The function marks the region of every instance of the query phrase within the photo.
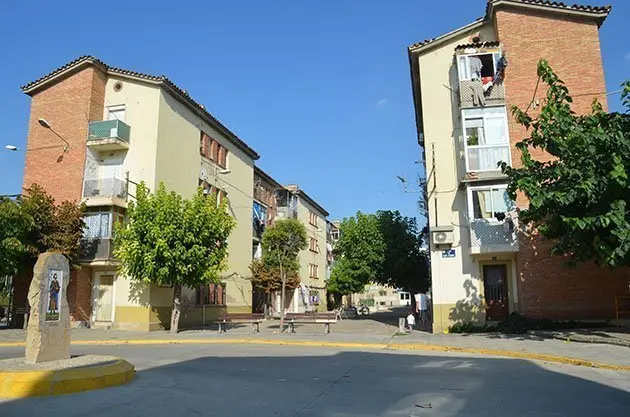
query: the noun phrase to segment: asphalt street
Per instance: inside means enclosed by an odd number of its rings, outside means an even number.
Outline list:
[[[512,359],[443,353],[343,350],[330,348],[244,345],[159,345],[155,346],[75,346],[72,354],[107,354],[125,358],[136,366],[137,376],[130,384],[96,391],[53,397],[38,397],[15,400],[0,400],[0,417],[45,415],[49,417],[108,416],[117,417],[126,416],[399,416],[537,416],[607,416],[626,415],[630,409],[630,373]],[[23,348],[0,348],[0,358],[22,356]]]

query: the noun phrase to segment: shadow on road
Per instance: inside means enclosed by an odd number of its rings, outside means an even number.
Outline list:
[[[626,391],[558,372],[584,372],[591,378],[616,377],[620,379],[628,374],[607,373],[603,376],[586,368],[554,368],[550,370],[529,361],[489,358],[359,352],[353,351],[337,353],[325,350],[230,346],[197,346],[192,350],[185,351],[173,346],[156,348],[101,347],[104,353],[121,356],[141,364],[135,381],[125,386],[57,397],[38,397],[0,403],[0,416],[27,416],[45,413],[47,417],[64,416],[185,416],[194,415],[241,416],[453,416],[543,416],[566,415],[574,417],[600,415],[623,415],[630,407],[630,395]]]

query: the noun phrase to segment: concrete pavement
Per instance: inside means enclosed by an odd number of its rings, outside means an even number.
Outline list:
[[[0,415],[9,417],[45,414],[49,417],[76,417],[89,415],[94,417],[207,415],[234,416],[461,416],[563,416],[624,415],[630,407],[630,378],[627,373],[520,360],[472,356],[463,354],[423,352],[419,354],[368,350],[363,351],[307,347],[243,345],[165,345],[137,346],[119,345],[115,346],[72,346],[73,354],[105,354],[119,356],[133,363],[138,371],[135,381],[127,385],[95,391],[56,397],[42,397],[0,402]],[[22,355],[20,347],[0,347],[0,357]]]

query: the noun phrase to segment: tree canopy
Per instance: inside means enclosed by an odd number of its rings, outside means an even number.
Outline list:
[[[329,291],[344,294],[358,293],[364,290],[365,285],[380,279],[382,275],[387,250],[378,220],[377,215],[358,212],[355,216],[343,219],[340,225],[340,237],[335,246],[335,263],[327,286]]]
[[[284,316],[286,288],[296,288],[299,284],[299,273],[300,265],[298,257],[300,251],[307,248],[307,233],[303,224],[298,219],[285,219],[277,221],[265,230],[262,237],[262,260],[254,261],[251,267],[253,284],[261,288],[266,288],[270,290],[280,290],[281,298],[281,306],[280,329],[284,332]]]
[[[215,196],[206,196],[201,189],[190,199],[184,199],[174,192],[168,192],[164,184],[160,184],[154,194],[149,194],[145,184],[140,184],[137,189],[135,202],[131,202],[127,211],[127,221],[122,225],[117,225],[115,236],[115,255],[121,262],[120,268],[123,273],[133,280],[165,286],[174,286],[173,310],[171,320],[171,332],[177,332],[181,310],[181,286],[197,287],[205,283],[218,281],[221,273],[227,268],[228,238],[235,225],[235,220],[228,214],[225,201],[218,205]]]
[[[376,215],[381,233],[385,243],[385,258],[383,264],[383,273],[376,279],[377,283],[395,288],[400,288],[413,293],[429,290],[430,284],[428,252],[422,249],[423,241],[422,234],[418,229],[416,218],[402,216],[398,211],[378,211]]]
[[[512,111],[519,123],[527,128],[529,136],[515,145],[522,153],[521,159],[522,167],[514,168],[502,163],[502,169],[509,179],[508,193],[514,200],[518,192],[523,192],[529,201],[529,207],[520,211],[519,217],[522,222],[533,225],[542,236],[553,242],[552,253],[566,255],[572,265],[591,260],[599,264],[613,267],[630,266],[630,81],[624,84],[622,96],[625,113],[607,113],[597,101],[593,102],[591,114],[577,115],[571,109],[572,98],[565,84],[545,61],[541,59],[537,71],[541,81],[547,86],[546,98],[537,117],[532,117],[524,110],[514,107]],[[549,160],[536,160],[531,156],[534,149],[542,150],[550,156]]]
[[[84,206],[65,201],[58,206],[55,201],[40,185],[34,184],[26,190],[22,197],[15,200],[5,199],[0,199],[0,276],[7,275],[16,275],[20,272],[32,267],[38,255],[47,251],[59,251],[67,257],[72,264],[76,264],[81,251],[80,241],[83,235],[84,222],[82,218],[84,210]]]

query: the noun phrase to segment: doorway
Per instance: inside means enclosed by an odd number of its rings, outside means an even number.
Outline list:
[[[96,276],[93,289],[93,318],[95,322],[113,322],[113,313],[114,289],[113,291],[114,278],[114,274],[102,274]]]
[[[507,264],[500,264],[498,265],[483,265],[484,292],[486,308],[486,321],[501,321],[507,318],[509,314],[508,281]]]

